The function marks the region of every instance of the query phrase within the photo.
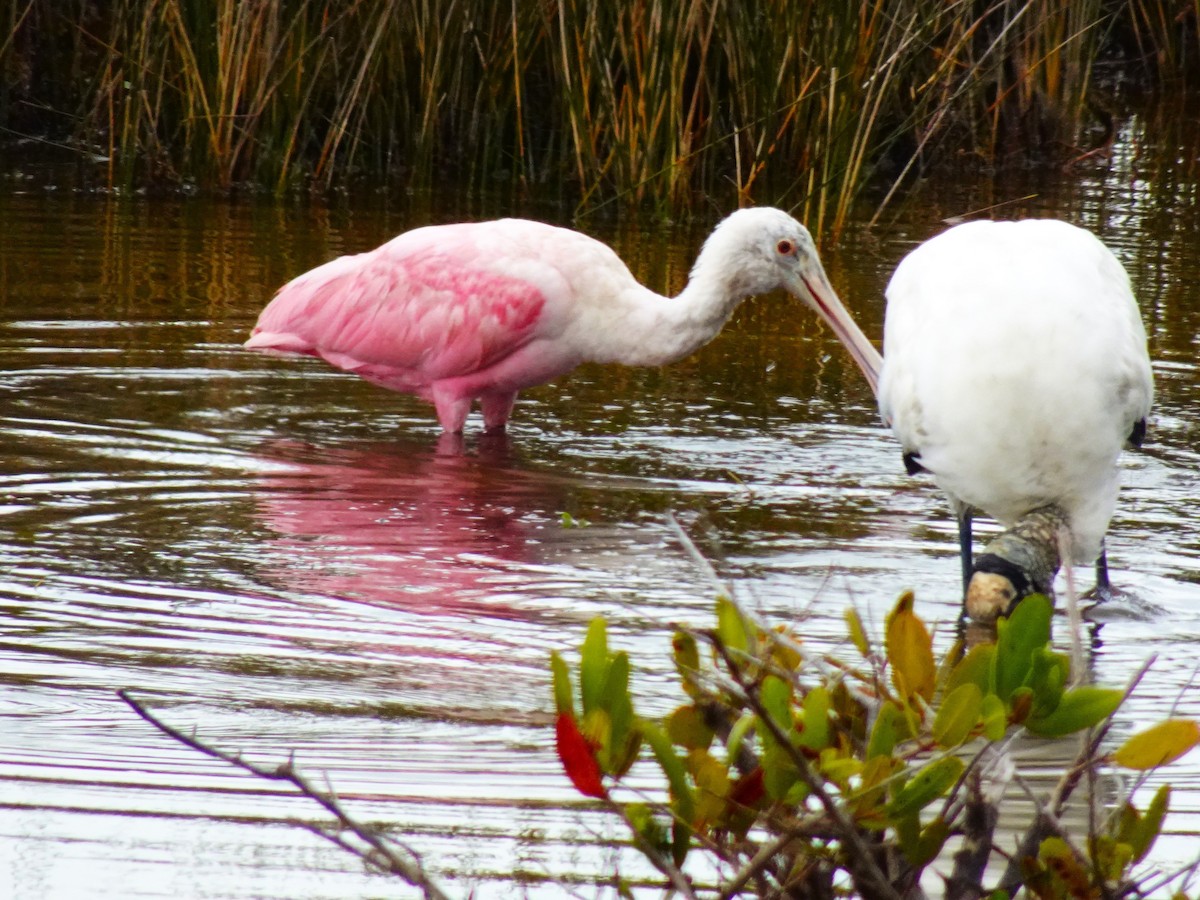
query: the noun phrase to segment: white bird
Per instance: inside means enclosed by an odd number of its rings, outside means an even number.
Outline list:
[[[1091,232],[1054,219],[1007,222],[979,221],[958,225],[920,245],[900,262],[887,288],[883,362],[878,395],[881,414],[900,442],[909,473],[926,469],[949,498],[958,519],[965,591],[972,574],[971,529],[973,511],[981,511],[1009,528],[1029,512],[1048,506],[1062,510],[1070,533],[1068,564],[1096,561],[1098,588],[1109,587],[1103,541],[1118,495],[1118,456],[1126,444],[1140,445],[1154,392],[1145,331],[1126,271],[1112,253]]]

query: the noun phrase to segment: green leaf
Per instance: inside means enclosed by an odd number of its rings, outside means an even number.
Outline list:
[[[1200,724],[1191,719],[1168,719],[1131,736],[1113,754],[1113,761],[1126,768],[1148,770],[1174,761],[1194,748],[1200,741]]]
[[[673,821],[672,828],[672,859],[677,868],[682,867],[691,845],[692,830],[687,821],[681,818]]]
[[[1047,715],[1056,709],[1062,698],[1066,681],[1070,671],[1070,661],[1066,654],[1054,652],[1048,646],[1035,649],[1032,655],[1030,672],[1027,683],[1033,692],[1032,716],[1039,717]]]
[[[958,756],[946,756],[929,763],[917,772],[903,787],[898,790],[887,808],[888,817],[893,821],[898,821],[919,811],[945,793],[958,781],[965,767],[964,763]]]
[[[877,756],[891,756],[897,741],[901,739],[903,731],[901,727],[904,717],[902,712],[894,703],[887,701],[880,706],[871,732],[865,759],[869,760]]]
[[[609,662],[605,619],[597,617],[590,622],[581,650],[580,672],[582,707],[585,716],[595,708],[599,708],[607,677]]]
[[[902,845],[902,850],[911,865],[919,870],[937,858],[950,835],[950,826],[941,816],[937,816],[917,834],[912,836],[906,844]]]
[[[687,772],[684,762],[676,753],[666,732],[653,723],[643,720],[640,724],[641,730],[657,761],[667,778],[670,794],[676,814],[687,823],[694,819],[695,796],[687,776]]]
[[[647,803],[627,803],[624,809],[625,816],[631,827],[651,846],[665,858],[670,851],[670,846],[667,839],[664,823],[655,816],[652,809]]]
[[[1095,726],[1113,713],[1119,706],[1123,697],[1123,691],[1087,685],[1066,691],[1054,712],[1041,717],[1031,716],[1023,723],[1031,733],[1045,737],[1060,737]]]
[[[702,712],[694,705],[685,705],[679,707],[671,713],[666,722],[667,731],[673,743],[686,749],[706,749],[710,746],[714,736],[713,731],[705,721]]]
[[[932,639],[924,624],[914,612],[914,595],[910,592],[904,592],[887,619],[885,637],[885,648],[892,671],[893,682],[901,695],[907,699],[917,695],[928,701],[932,696],[936,678],[936,666],[932,650]]]
[[[850,638],[859,653],[865,658],[870,656],[870,647],[860,614],[854,607],[847,607],[843,614],[846,622]]]
[[[791,730],[793,722],[791,706],[792,688],[788,682],[774,675],[769,675],[763,680],[760,690],[760,699],[764,708],[776,725],[786,734]],[[770,733],[764,729],[763,736],[765,741]]]
[[[574,707],[570,674],[567,664],[556,651],[551,651],[550,657],[553,682],[553,689],[556,711],[561,714],[565,713],[574,716]]]
[[[981,717],[983,696],[977,684],[968,682],[960,685],[943,699],[937,711],[931,730],[934,740],[941,746],[948,749],[961,745],[971,734]]]
[[[997,639],[994,660],[994,676],[995,691],[1006,703],[1017,688],[1027,683],[1035,651],[1047,645],[1050,640],[1050,626],[1053,608],[1049,600],[1044,595],[1032,595],[1020,601],[1010,617],[1000,619],[997,623]]]

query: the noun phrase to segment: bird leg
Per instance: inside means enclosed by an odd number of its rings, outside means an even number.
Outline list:
[[[505,392],[496,391],[482,394],[480,400],[486,432],[503,431],[513,408],[517,395],[517,391]]]
[[[463,432],[466,419],[470,411],[472,400],[471,396],[463,397],[457,393],[438,384],[434,384],[430,391],[430,396],[435,406],[439,421],[445,433],[455,434]]]
[[[1109,576],[1107,562],[1106,549],[1102,544],[1100,553],[1095,563],[1096,585],[1096,591],[1101,592],[1108,592],[1111,588],[1111,582]]]
[[[973,558],[972,524],[973,520],[972,509],[969,505],[963,504],[957,512],[960,557],[963,579],[963,589],[965,598],[974,571]]]
[[[1059,535],[1067,526],[1066,516],[1056,506],[1047,506],[1027,513],[1011,527],[992,540],[975,560],[964,603],[968,615],[977,621],[987,623],[1009,613],[1015,604],[1026,596],[1040,592],[1053,600],[1053,582],[1061,563]]]

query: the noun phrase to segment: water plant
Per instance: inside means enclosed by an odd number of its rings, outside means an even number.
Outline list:
[[[724,594],[717,599],[715,628],[678,630],[673,641],[674,662],[687,701],[659,720],[637,716],[630,693],[631,665],[626,653],[609,649],[604,621],[591,622],[574,672],[558,654],[552,656],[559,756],[575,787],[625,820],[637,847],[681,897],[834,897],[846,891],[868,899],[920,896],[935,871],[947,897],[1011,897],[1022,888],[1038,898],[1149,897],[1174,886],[1180,897],[1189,874],[1142,867],[1162,827],[1171,791],[1164,783],[1139,810],[1130,787],[1105,795],[1113,767],[1145,772],[1179,757],[1200,743],[1200,725],[1190,720],[1166,720],[1117,743],[1111,737],[1112,718],[1141,675],[1121,690],[1084,683],[1081,668],[1050,644],[1051,603],[1040,594],[1027,598],[999,625],[994,638],[956,646],[936,662],[929,631],[914,611],[912,593],[905,593],[888,616],[881,646],[871,642],[857,612],[847,612],[848,638],[858,660],[811,651],[794,628],[766,628]],[[1060,741],[1080,734],[1065,752],[1072,761],[1043,796],[1016,751],[1022,741]],[[623,785],[645,746],[661,774],[661,800]],[[998,828],[1002,805],[1011,819],[1015,802],[1005,792],[1028,798],[1022,822]],[[1065,810],[1079,788],[1088,795],[1072,826]],[[697,871],[684,865],[693,856],[705,857]]]
[[[221,0],[212,4],[195,0],[0,0],[0,127],[5,135],[74,150],[89,178],[114,186],[161,183],[223,189],[244,184],[270,190],[362,184],[425,185],[450,181],[480,192],[497,185],[562,193],[588,208],[610,201],[676,210],[711,201],[725,208],[752,198],[787,202],[818,229],[839,228],[867,185],[879,185],[873,204],[886,205],[894,187],[929,164],[968,160],[991,166],[1015,158],[1060,162],[1096,149],[1111,135],[1107,95],[1096,90],[1097,62],[1161,83],[1184,78],[1193,68],[1199,41],[1194,3],[1175,11],[1144,0],[997,0],[993,3],[861,0],[844,4],[774,2],[752,6],[720,0],[648,1],[620,5],[456,0]]]

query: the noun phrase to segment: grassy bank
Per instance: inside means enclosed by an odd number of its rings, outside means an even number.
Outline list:
[[[606,200],[681,209],[707,195],[726,208],[740,198],[787,199],[816,227],[837,226],[865,184],[893,185],[922,166],[953,158],[995,166],[1015,159],[1062,162],[1104,141],[1107,104],[1096,78],[1102,69],[1148,85],[1185,76],[1197,56],[1197,1],[1170,4],[1138,0],[852,0],[841,2],[744,4],[725,0],[646,0],[624,4],[465,0],[0,0],[0,126],[7,142],[28,135],[74,148],[97,180],[124,186],[157,182],[220,189],[246,184],[275,191],[372,183],[425,185],[445,179],[479,191],[495,185],[552,186],[589,207]]]

